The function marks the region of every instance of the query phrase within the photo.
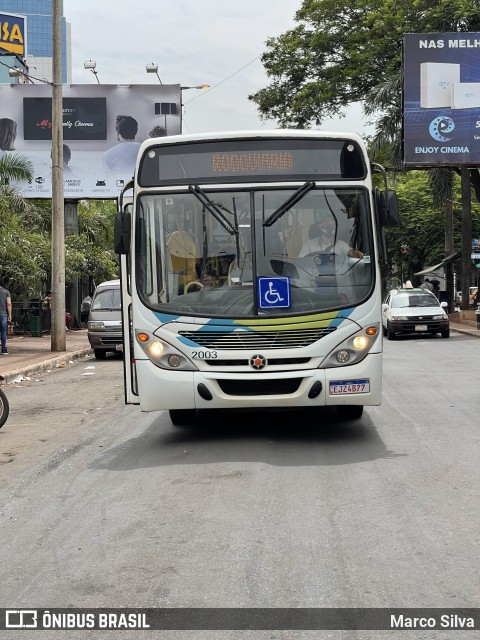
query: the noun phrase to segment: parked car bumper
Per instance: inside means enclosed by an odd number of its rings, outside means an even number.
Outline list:
[[[442,333],[449,330],[449,319],[445,320],[394,320],[390,321],[390,329],[396,333],[408,334],[417,333]]]
[[[114,351],[122,351],[123,347],[123,338],[122,333],[114,332],[92,332],[88,331],[88,337],[91,348],[95,350]]]

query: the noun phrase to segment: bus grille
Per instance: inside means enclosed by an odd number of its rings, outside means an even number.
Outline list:
[[[217,331],[180,331],[178,334],[204,348],[228,350],[244,350],[255,351],[265,349],[286,349],[299,348],[311,345],[318,340],[336,330],[335,326],[334,327],[320,328],[286,331],[268,331],[260,332],[238,331],[233,332]]]
[[[288,379],[266,380],[227,380],[221,379],[217,381],[223,393],[232,396],[249,396],[272,395],[289,395],[295,393],[301,385],[302,378],[286,378]]]
[[[222,360],[218,359],[208,359],[202,360],[206,365],[217,368],[222,367],[243,367],[250,364],[248,355],[245,355],[243,359]],[[269,358],[268,361],[269,366],[286,366],[291,367],[309,363],[311,359],[307,357],[305,358]]]

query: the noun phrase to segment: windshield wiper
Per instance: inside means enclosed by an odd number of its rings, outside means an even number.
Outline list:
[[[308,181],[301,186],[281,205],[271,214],[263,224],[264,227],[270,227],[292,207],[306,195],[315,185],[315,181]]]
[[[201,188],[197,185],[190,185],[189,190],[202,204],[207,209],[226,231],[232,235],[238,235],[238,230],[234,228],[225,216],[217,204],[213,202]]]

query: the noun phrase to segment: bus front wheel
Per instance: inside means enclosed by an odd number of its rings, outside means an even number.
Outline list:
[[[196,421],[196,409],[180,409],[178,410],[170,410],[169,412],[170,420],[174,426],[188,426],[193,425]]]

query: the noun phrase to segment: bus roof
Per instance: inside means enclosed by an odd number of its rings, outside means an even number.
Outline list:
[[[334,132],[317,130],[295,129],[273,129],[269,130],[253,130],[213,132],[175,135],[156,138],[149,138],[142,142],[138,155],[153,144],[158,145],[167,145],[200,141],[208,142],[206,141],[241,139],[256,139],[265,138],[269,139],[296,138],[341,139],[348,139],[357,142],[362,148],[366,152],[365,144],[363,138],[357,134],[352,132]]]

